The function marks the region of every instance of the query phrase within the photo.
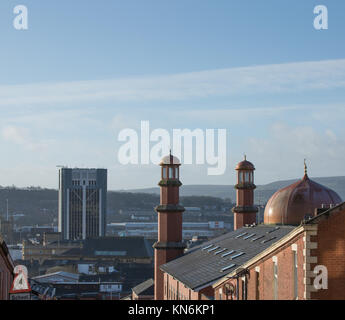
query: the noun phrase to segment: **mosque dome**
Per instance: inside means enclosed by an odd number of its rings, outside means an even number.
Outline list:
[[[313,216],[315,215],[315,209],[338,204],[342,202],[342,200],[338,194],[334,191],[309,179],[305,165],[305,174],[303,179],[293,184],[278,191],[271,197],[266,206],[264,214],[264,224],[271,224],[294,225],[299,225],[304,218],[308,215]]]

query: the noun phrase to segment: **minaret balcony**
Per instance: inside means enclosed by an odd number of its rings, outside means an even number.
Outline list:
[[[243,190],[252,190],[256,189],[256,185],[254,183],[248,182],[242,182],[240,183],[239,183],[234,186],[236,188],[234,189]]]
[[[169,186],[178,187],[182,186],[182,184],[180,180],[176,179],[162,179],[158,184],[159,186],[164,187]]]

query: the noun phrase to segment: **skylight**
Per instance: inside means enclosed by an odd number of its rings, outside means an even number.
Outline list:
[[[280,229],[280,227],[275,227],[275,228],[266,232],[267,234],[270,233],[271,233]]]
[[[232,250],[222,255],[222,257],[225,257],[229,255],[234,253],[235,251],[236,250]]]
[[[235,237],[237,239],[249,233],[245,232]]]
[[[243,238],[245,240],[249,239],[250,238],[251,238],[257,234],[252,234],[250,235],[249,235]]]
[[[204,250],[205,250],[210,248],[214,245],[212,244],[207,246],[203,248],[201,249]]]
[[[271,237],[273,238],[266,239],[260,242],[263,244],[268,242],[276,238],[277,237]]]
[[[252,242],[256,241],[265,237],[266,236],[262,235],[260,236],[255,238],[250,241]]]
[[[210,249],[209,248],[208,252],[211,252],[215,250],[221,248],[218,246],[215,247]]]
[[[223,272],[232,268],[235,266],[236,266],[236,264],[232,264],[228,266],[223,268],[222,270],[221,268],[221,272]]]
[[[214,253],[214,255],[216,255],[223,252],[227,250],[226,248],[219,250]]]
[[[241,252],[235,255],[230,257],[231,261],[232,260],[236,258],[245,254],[244,252]]]

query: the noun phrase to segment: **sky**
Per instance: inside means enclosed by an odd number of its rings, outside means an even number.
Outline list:
[[[180,178],[184,184],[235,184],[235,164],[242,160],[244,153],[256,168],[256,184],[264,184],[279,180],[301,178],[304,171],[303,162],[306,157],[310,177],[345,176],[345,47],[345,2],[328,0],[255,1],[251,0],[187,0],[90,0],[86,1],[50,0],[2,0],[0,4],[0,185],[35,186],[58,188],[57,164],[72,167],[108,167],[108,188],[112,190],[156,187],[159,180],[160,170],[155,164],[124,165],[119,162],[118,153],[123,143],[117,139],[121,130],[128,128],[140,133],[141,121],[149,121],[150,129],[164,129],[171,133],[173,129],[227,129],[226,170],[222,175],[207,175],[208,165],[182,165]],[[13,9],[19,4],[28,7],[28,30],[16,30],[13,25],[14,16]],[[325,5],[328,10],[328,30],[314,29],[314,8],[318,5]]]

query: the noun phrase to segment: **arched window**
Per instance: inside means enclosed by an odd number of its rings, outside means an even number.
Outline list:
[[[247,170],[245,173],[245,181],[243,181],[247,183],[250,182],[250,174]]]
[[[167,179],[168,178],[167,175],[167,167],[163,167],[163,174],[162,172],[163,176],[163,179]]]
[[[240,171],[238,177],[239,180],[238,183],[243,183],[243,171]]]

